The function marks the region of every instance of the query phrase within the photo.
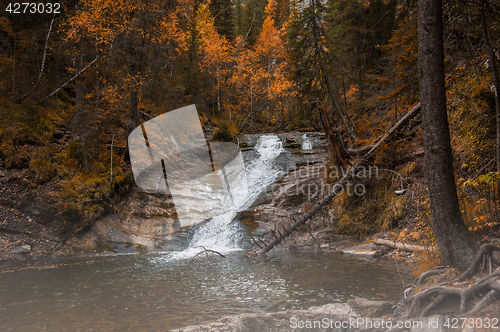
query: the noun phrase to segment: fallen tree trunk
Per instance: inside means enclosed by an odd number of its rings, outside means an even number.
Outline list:
[[[296,229],[306,222],[327,204],[334,197],[343,191],[343,187],[352,177],[356,172],[357,169],[367,163],[368,159],[383,142],[395,134],[396,131],[419,113],[420,109],[420,103],[418,103],[385,134],[363,157],[358,163],[350,168],[345,174],[340,181],[335,184],[329,194],[322,198],[300,217],[294,222],[278,236],[277,236],[265,246],[257,250],[257,253],[262,254],[266,253],[280,243]]]
[[[370,151],[367,154],[371,152],[374,149],[378,148],[379,145],[389,137],[393,135],[399,129],[409,121],[415,117],[420,112],[421,108],[421,103],[419,102],[403,117],[383,136],[375,143],[371,145],[356,149],[352,149],[346,150],[351,154],[359,154],[366,151]]]
[[[375,238],[374,243],[378,245],[386,245],[392,248],[411,252],[429,250],[433,251],[436,248],[432,247],[427,247],[415,245],[405,244],[388,240],[384,239],[376,239]]]

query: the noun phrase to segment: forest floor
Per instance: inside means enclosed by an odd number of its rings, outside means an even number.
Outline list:
[[[56,202],[58,194],[59,181],[54,180],[42,185],[34,184],[33,178],[28,169],[10,170],[0,168],[0,260],[13,259],[19,256],[50,254],[55,245],[62,240],[62,235],[58,227]]]

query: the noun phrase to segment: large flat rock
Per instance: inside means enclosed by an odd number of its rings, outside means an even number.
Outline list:
[[[314,331],[326,331],[337,332],[357,331],[357,329],[349,328],[349,323],[353,324],[359,316],[354,313],[349,305],[345,304],[329,304],[318,307],[313,307],[307,310],[292,310],[272,313],[252,314],[242,314],[222,318],[215,322],[203,325],[186,327],[176,330],[170,330],[173,332],[257,332],[275,332],[301,330]],[[341,326],[344,322],[344,327]],[[338,327],[335,327],[336,323]]]

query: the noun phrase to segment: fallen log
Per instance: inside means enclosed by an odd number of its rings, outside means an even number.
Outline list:
[[[379,146],[384,141],[391,136],[401,127],[416,116],[420,112],[421,108],[421,103],[419,102],[388,131],[377,141],[377,143],[356,149],[348,149],[347,151],[351,154],[359,154],[366,151],[370,151],[367,154],[371,152]]]
[[[356,174],[356,170],[367,163],[368,159],[380,145],[394,134],[401,127],[414,117],[420,112],[420,103],[418,103],[385,134],[363,157],[358,163],[351,167],[341,179],[335,184],[330,192],[326,196],[322,198],[299,218],[287,229],[278,237],[276,237],[264,247],[257,250],[257,253],[262,254],[266,253],[280,243],[296,229],[306,222],[327,204],[337,195],[343,191],[343,186],[352,178],[353,174]]]
[[[385,245],[390,247],[396,249],[412,252],[428,250],[434,251],[436,247],[427,247],[416,245],[405,244],[384,239],[375,239],[373,244],[381,245]]]

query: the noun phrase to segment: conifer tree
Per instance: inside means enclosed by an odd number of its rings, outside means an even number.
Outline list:
[[[235,26],[233,16],[233,8],[231,0],[211,0],[209,4],[209,10],[211,14],[214,19],[214,24],[216,28],[218,33],[225,36],[229,40],[233,40],[235,36]]]
[[[248,0],[245,4],[243,12],[243,33],[246,38],[248,43],[252,45],[254,44],[262,28],[265,16],[265,9],[267,5],[267,0]]]
[[[429,190],[432,227],[435,235],[438,247],[443,257],[445,264],[464,270],[468,268],[474,259],[477,248],[477,244],[465,225],[461,213],[456,188],[452,159],[452,154],[446,104],[443,33],[442,6],[442,0],[423,0],[419,2],[418,45],[418,73],[420,85],[420,95],[422,107],[425,162],[425,169]]]

